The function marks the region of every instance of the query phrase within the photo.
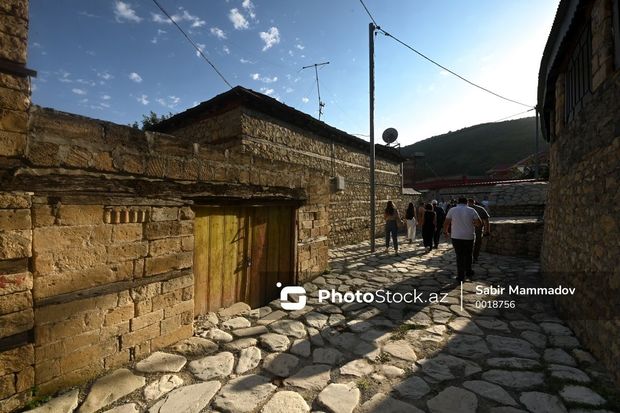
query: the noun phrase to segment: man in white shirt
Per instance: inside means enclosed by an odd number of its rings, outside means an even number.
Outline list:
[[[448,211],[444,225],[444,231],[447,237],[450,237],[455,250],[457,261],[457,281],[464,281],[465,277],[471,279],[473,274],[472,267],[472,258],[476,227],[481,226],[482,222],[477,212],[472,208],[467,206],[467,199],[461,196],[458,200],[458,205]]]

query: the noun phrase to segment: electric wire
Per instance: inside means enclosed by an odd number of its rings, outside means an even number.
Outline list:
[[[527,104],[508,98],[490,90],[473,82],[453,71],[444,66],[417,50],[413,47],[381,28],[376,22],[374,18],[365,5],[363,0],[359,0],[369,16],[375,25],[377,30],[383,33],[386,37],[390,37],[403,46],[407,48],[433,64],[464,81],[472,86],[491,94],[501,99],[529,108],[534,108],[534,106]]]
[[[217,68],[205,55],[201,49],[187,34],[176,22],[168,13],[158,2],[157,0],[152,0],[154,3],[161,11],[178,29],[183,35],[191,44],[203,59],[208,63],[224,82],[228,85],[231,90],[233,87],[227,80],[224,76]]]
[[[531,108],[531,109],[525,111],[509,116],[502,118],[498,120],[493,121],[492,123],[500,122],[518,116],[532,111],[536,109],[535,108]]]

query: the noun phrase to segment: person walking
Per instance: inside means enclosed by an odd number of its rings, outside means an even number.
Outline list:
[[[476,210],[467,206],[467,199],[464,197],[459,197],[457,206],[450,209],[447,214],[444,225],[444,230],[446,237],[450,237],[456,253],[457,269],[457,280],[462,282],[466,277],[471,279],[473,275],[472,262],[473,247],[475,235],[475,228],[481,226],[481,220]]]
[[[390,236],[392,237],[395,254],[398,254],[398,244],[397,240],[398,222],[402,221],[399,214],[398,210],[394,206],[393,201],[388,201],[387,206],[384,213],[385,223],[385,232],[386,248],[385,252],[387,253],[389,249],[389,246]]]
[[[433,210],[436,215],[436,225],[433,237],[433,242],[435,250],[438,248],[439,241],[446,215],[442,207],[438,203],[436,199],[432,201]]]
[[[472,198],[468,198],[468,206],[476,210],[482,222],[482,226],[476,227],[475,234],[475,239],[473,249],[473,262],[476,263],[479,257],[482,241],[483,236],[485,237],[490,235],[490,216],[486,209]]]
[[[431,204],[426,204],[423,218],[422,227],[422,234],[424,247],[426,248],[426,252],[430,252],[433,247],[433,239],[437,223],[436,215]]]
[[[415,208],[413,203],[409,203],[409,205],[406,211],[406,216],[405,216],[407,227],[407,241],[411,244],[415,240],[416,234],[416,223],[417,225]]]

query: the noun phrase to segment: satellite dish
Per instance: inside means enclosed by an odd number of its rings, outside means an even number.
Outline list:
[[[394,128],[388,128],[383,132],[382,137],[382,138],[388,145],[396,141],[398,134],[397,130]]]

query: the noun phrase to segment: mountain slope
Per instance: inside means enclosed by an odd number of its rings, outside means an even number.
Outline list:
[[[498,165],[511,165],[535,152],[535,118],[531,117],[515,120],[477,125],[430,138],[402,148],[401,153],[406,157],[413,157],[414,152],[423,152],[425,157],[416,161],[416,180],[438,176],[469,175],[467,176],[485,175],[486,171]],[[547,147],[547,143],[539,136],[540,151]]]

